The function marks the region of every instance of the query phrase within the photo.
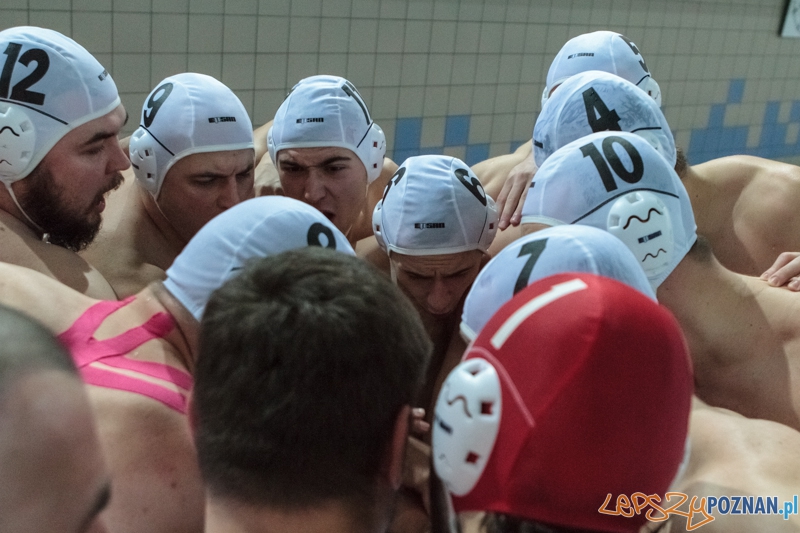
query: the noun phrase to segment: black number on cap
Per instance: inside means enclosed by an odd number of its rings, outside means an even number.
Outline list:
[[[611,169],[624,181],[631,184],[636,183],[643,177],[644,170],[643,159],[634,146],[624,138],[616,136],[608,136],[602,140],[603,156],[592,142],[579,148],[584,157],[590,157],[602,179],[606,191],[610,192],[618,188],[611,171]],[[619,157],[614,149],[614,144],[621,146],[627,153],[631,161],[633,168],[629,171]]]
[[[620,118],[616,110],[609,110],[606,104],[597,93],[594,88],[591,87],[582,93],[586,111],[588,122],[593,132],[608,131],[621,131],[619,124]]]
[[[336,250],[336,243],[333,231],[322,223],[316,222],[310,226],[307,235],[307,242],[309,246],[319,246]],[[325,235],[327,238],[327,244],[323,245],[320,239],[320,235]]]
[[[385,201],[389,191],[393,185],[397,185],[403,177],[406,171],[406,167],[400,167],[395,173],[389,181],[385,189],[383,197],[383,201]]]
[[[634,43],[629,39],[623,35],[620,35],[620,39],[621,37],[631,49],[635,55],[640,56],[639,64],[643,68],[645,72],[649,74],[649,70],[643,58],[641,57],[640,52]]]
[[[476,177],[472,177],[468,182],[466,178],[470,177],[469,170],[459,168],[454,171],[455,175],[464,186],[480,201],[482,205],[486,206],[487,202],[486,195],[481,183]]]
[[[42,49],[34,48],[28,50],[20,56],[21,45],[17,43],[9,43],[4,53],[7,57],[0,78],[0,98],[8,98],[33,105],[43,105],[45,100],[45,94],[28,90],[33,85],[42,79],[49,69],[50,60],[46,52]],[[11,88],[10,83],[14,67],[17,62],[27,67],[32,62],[36,62],[36,68],[24,78],[18,82]]]
[[[345,93],[354,98],[364,113],[367,125],[371,124],[371,120],[367,108],[355,86],[348,81],[341,87]]]
[[[521,247],[518,257],[529,255],[529,257],[522,269],[516,281],[514,289],[514,296],[529,284],[529,279],[532,271],[538,259],[545,248],[548,240],[546,238],[527,243]]]
[[[156,114],[173,89],[173,83],[167,82],[155,89],[148,100],[146,104],[147,109],[144,110],[142,119],[145,127],[150,127],[154,119]]]

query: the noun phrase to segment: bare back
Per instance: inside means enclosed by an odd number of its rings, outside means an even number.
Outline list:
[[[202,532],[204,494],[186,416],[151,398],[136,393],[89,385],[88,389],[101,441],[112,478],[112,498],[104,518],[111,530],[117,532]],[[99,301],[77,292],[40,273],[15,266],[0,264],[0,303],[22,311],[37,319],[55,334],[62,334]],[[116,336],[143,324],[154,314],[165,310],[152,293],[145,291],[140,297],[108,316],[97,329],[94,337],[100,341]],[[159,363],[184,372],[188,370],[175,346],[175,338],[181,334],[173,330],[168,336],[147,341],[125,356],[131,359]],[[162,383],[166,387],[178,388],[175,384]]]
[[[698,260],[690,253],[658,289],[658,300],[674,314],[686,336],[693,361],[697,396],[711,405],[730,409],[750,417],[773,420],[800,430],[800,323],[796,318],[800,310],[800,294],[780,288],[771,287],[765,281],[737,274],[725,269],[715,259]]]
[[[684,182],[690,195],[698,226],[698,233],[709,238],[716,255],[722,264],[733,271],[757,277],[771,265],[782,251],[800,250],[800,167],[766,159],[749,156],[731,156],[710,161],[690,168],[688,178]]]
[[[728,410],[710,407],[695,398],[690,423],[691,452],[688,468],[675,489],[689,497],[752,496],[777,497],[781,510],[785,501],[791,501],[797,492],[800,475],[800,433],[783,425],[770,421],[747,418]],[[771,533],[800,531],[800,515],[789,515],[788,520],[776,515],[741,515],[713,513],[714,521],[701,527],[704,532],[747,533],[755,531]],[[670,531],[685,531],[685,518],[674,516]],[[703,517],[696,517],[693,523],[699,522]]]

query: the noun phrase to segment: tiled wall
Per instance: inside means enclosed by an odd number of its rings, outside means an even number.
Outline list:
[[[778,38],[785,0],[712,0],[692,1],[620,0],[21,0],[1,0],[0,28],[23,24],[46,26],[70,35],[91,50],[111,72],[123,95],[123,102],[135,117],[148,91],[165,76],[187,70],[202,72],[221,79],[238,93],[257,125],[270,119],[288,89],[300,78],[317,73],[341,74],[357,84],[375,118],[387,133],[389,154],[399,161],[410,154],[442,152],[459,156],[471,163],[507,152],[530,138],[547,67],[559,48],[569,37],[592,30],[609,29],[624,33],[637,44],[662,89],[665,113],[675,132],[677,144],[686,148],[693,163],[731,153],[744,153],[800,161],[800,39]]]

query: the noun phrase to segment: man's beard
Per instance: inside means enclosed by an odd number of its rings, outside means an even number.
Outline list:
[[[98,194],[85,213],[76,212],[68,206],[61,187],[56,184],[51,172],[40,164],[25,179],[27,187],[24,197],[19,199],[20,204],[27,215],[49,235],[49,242],[76,252],[83,250],[94,240],[101,226],[102,216],[94,211],[94,207],[101,201],[106,193],[119,187],[123,181],[122,174],[116,173],[109,187]]]

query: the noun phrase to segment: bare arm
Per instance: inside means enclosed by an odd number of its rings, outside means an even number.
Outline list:
[[[521,218],[521,213],[530,183],[536,170],[532,152],[532,146],[529,142],[520,146],[514,153],[489,159],[473,166],[473,170],[480,179],[487,193],[496,200],[499,214],[499,229],[503,230],[510,225],[519,225]]]

